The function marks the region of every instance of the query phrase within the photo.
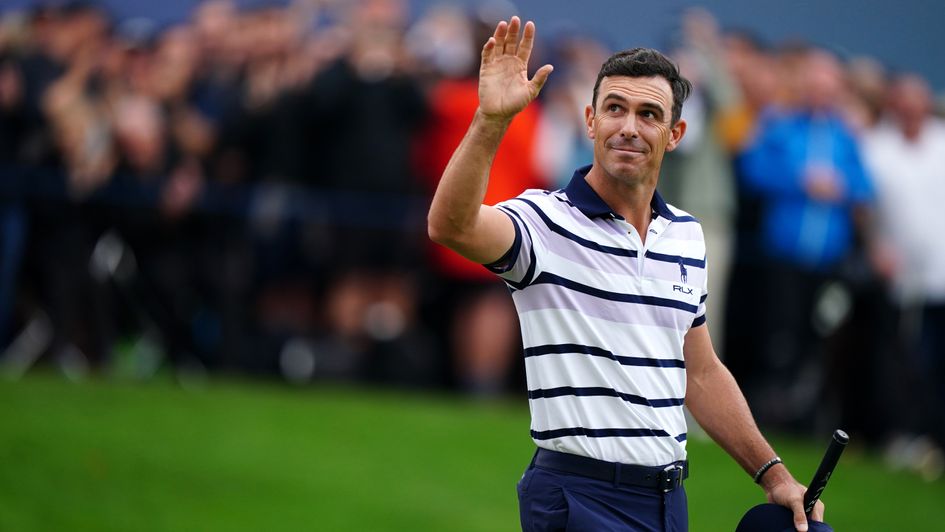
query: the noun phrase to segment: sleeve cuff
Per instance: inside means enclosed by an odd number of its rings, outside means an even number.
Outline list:
[[[482,265],[487,269],[496,274],[502,274],[510,271],[513,267],[516,261],[520,251],[522,243],[522,237],[520,229],[514,218],[507,213],[504,213],[511,219],[515,234],[513,242],[510,248],[496,261]]]
[[[704,313],[703,315],[696,317],[693,321],[691,327],[694,328],[702,325],[706,323],[706,316]]]

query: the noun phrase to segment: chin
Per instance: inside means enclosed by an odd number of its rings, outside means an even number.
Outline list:
[[[623,163],[615,163],[607,166],[608,173],[615,177],[632,177],[639,174],[639,169],[634,165]]]
[[[606,173],[611,177],[616,180],[626,184],[636,184],[644,181],[644,172],[637,165],[619,162],[615,162],[608,165],[604,166]]]

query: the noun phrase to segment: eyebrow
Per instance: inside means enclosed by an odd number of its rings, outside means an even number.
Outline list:
[[[666,115],[666,110],[660,104],[648,101],[640,102],[639,108],[656,111],[661,117]],[[607,93],[601,101],[602,104],[610,100],[616,100],[625,104],[629,104],[630,100],[621,94],[610,92],[612,93]]]
[[[630,101],[625,97],[619,94],[615,93],[607,93],[601,100],[601,104],[610,100],[617,100],[626,104]]]

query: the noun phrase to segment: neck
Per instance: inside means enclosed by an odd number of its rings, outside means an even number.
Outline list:
[[[635,227],[641,238],[645,241],[648,227],[652,217],[651,203],[656,187],[656,178],[646,178],[634,183],[628,182],[608,175],[599,165],[595,164],[588,173],[585,179],[591,187],[614,211]]]

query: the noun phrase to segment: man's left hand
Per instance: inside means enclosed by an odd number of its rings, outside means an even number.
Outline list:
[[[768,501],[789,508],[794,514],[794,522],[796,530],[800,532],[806,532],[808,528],[807,517],[804,512],[803,501],[806,487],[797,482],[783,465],[778,465],[770,469],[762,479],[762,484],[765,490]],[[825,508],[822,502],[818,500],[810,515],[811,520],[823,521]]]

